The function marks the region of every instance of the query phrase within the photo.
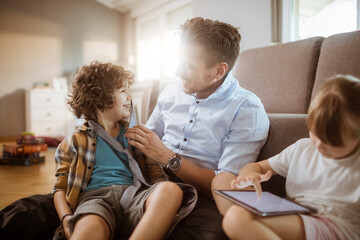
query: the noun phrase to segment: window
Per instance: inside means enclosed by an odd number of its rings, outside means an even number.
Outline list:
[[[188,19],[192,17],[192,6],[190,1],[186,1],[176,1],[145,16],[142,16],[136,19],[135,27],[136,29],[136,56],[137,68],[136,72],[138,81],[142,81],[158,79],[164,80],[173,77],[177,66],[177,54],[180,42],[177,32],[178,27]]]
[[[303,39],[316,36],[320,36],[327,37],[334,34],[343,32],[354,31],[360,28],[358,12],[360,0],[315,0],[317,1],[309,0],[291,0],[289,1],[283,1],[283,35],[282,33],[283,42],[292,41]]]

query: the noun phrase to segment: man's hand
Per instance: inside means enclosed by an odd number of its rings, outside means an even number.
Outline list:
[[[175,154],[163,144],[160,138],[152,131],[142,125],[137,125],[127,130],[124,136],[128,139],[128,143],[133,146],[137,148],[141,151],[148,157],[162,164],[167,164],[167,160]]]
[[[259,199],[261,196],[262,190],[260,182],[267,181],[271,178],[272,174],[270,170],[269,170],[264,174],[257,173],[255,172],[246,176],[244,176],[240,174],[239,175],[237,178],[231,181],[231,188],[234,189],[241,189],[245,188],[249,186],[254,186],[255,189],[258,197]]]

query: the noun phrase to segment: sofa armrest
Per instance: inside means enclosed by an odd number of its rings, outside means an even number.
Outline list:
[[[261,150],[258,157],[258,161],[267,159],[279,153],[284,149],[295,142],[299,139],[309,137],[308,129],[306,124],[306,120],[307,114],[276,114],[272,113],[268,115],[270,122],[270,127],[268,136],[267,140],[265,144]],[[262,183],[263,191],[269,191],[280,196],[285,197],[285,179],[278,175],[273,177],[272,177],[270,181]]]

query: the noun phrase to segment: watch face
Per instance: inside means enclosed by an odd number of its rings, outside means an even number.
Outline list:
[[[170,159],[167,166],[170,170],[174,172],[180,169],[181,165],[181,157],[177,154],[172,158]]]

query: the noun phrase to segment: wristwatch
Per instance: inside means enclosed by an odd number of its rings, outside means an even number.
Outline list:
[[[166,166],[166,169],[170,171],[171,172],[175,172],[179,170],[180,169],[182,160],[180,155],[176,153],[176,154],[168,159],[168,162]]]

